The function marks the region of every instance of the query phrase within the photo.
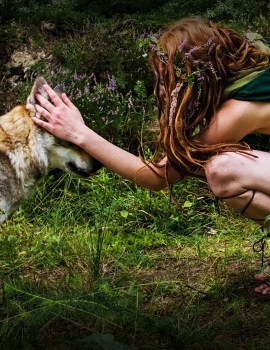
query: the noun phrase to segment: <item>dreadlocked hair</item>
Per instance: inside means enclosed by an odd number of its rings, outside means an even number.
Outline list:
[[[158,115],[160,130],[155,155],[166,154],[169,162],[175,169],[188,174],[194,173],[200,168],[205,166],[207,161],[220,152],[229,151],[247,151],[250,147],[245,143],[241,142],[235,143],[221,143],[213,145],[203,143],[196,139],[195,135],[201,133],[211,124],[221,102],[223,93],[229,80],[236,79],[239,71],[259,66],[265,67],[269,65],[270,54],[260,51],[241,35],[234,30],[217,25],[210,22],[207,24],[198,19],[185,18],[172,25],[157,38],[154,45],[150,45],[149,62],[157,76],[155,89],[158,105]],[[161,79],[166,94],[165,98],[160,97],[159,90]]]

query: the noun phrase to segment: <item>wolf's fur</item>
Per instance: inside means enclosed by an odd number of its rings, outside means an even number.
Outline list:
[[[71,174],[78,177],[86,177],[97,170],[102,166],[99,163],[83,150],[75,145],[61,140],[34,124],[30,117],[34,115],[40,117],[34,108],[35,98],[35,93],[38,92],[48,99],[47,95],[42,87],[45,82],[44,78],[38,77],[36,79],[26,104],[18,106],[6,114],[0,117],[0,224],[5,221],[10,214],[33,192],[50,169],[58,168]],[[59,85],[54,91],[62,92]]]

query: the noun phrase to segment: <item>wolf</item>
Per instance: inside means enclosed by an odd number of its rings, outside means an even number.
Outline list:
[[[34,108],[35,98],[35,94],[38,92],[46,98],[49,98],[43,87],[46,82],[42,76],[38,76],[35,80],[25,105],[19,105],[6,114],[0,116],[0,225],[17,209],[20,204],[32,194],[47,174],[49,170],[58,168],[76,177],[85,178],[90,176],[97,172],[102,166],[97,160],[92,157],[85,151],[72,143],[61,140],[35,124],[31,118],[32,116],[41,117]],[[54,89],[59,95],[64,91],[62,86],[59,85]]]

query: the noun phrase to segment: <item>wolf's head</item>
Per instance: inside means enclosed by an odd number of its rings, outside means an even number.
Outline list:
[[[95,173],[102,167],[102,164],[81,148],[69,142],[61,140],[43,129],[42,133],[41,133],[48,156],[49,169],[53,169],[58,168],[71,174],[78,177],[87,177]],[[35,80],[35,81],[31,90],[30,94],[27,99],[26,107],[31,117],[34,116],[41,119],[41,115],[36,110],[34,106],[37,102],[34,95],[37,93],[41,94],[44,98],[48,99],[50,98],[42,86],[47,83],[44,78],[39,75]],[[63,85],[57,85],[54,90],[60,97],[64,91]]]

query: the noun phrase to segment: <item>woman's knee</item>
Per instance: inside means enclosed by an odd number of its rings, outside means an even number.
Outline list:
[[[219,155],[215,157],[207,163],[205,170],[207,181],[211,189],[216,196],[220,198],[228,197],[234,194],[235,186],[237,179],[237,170],[236,165],[233,154],[228,152],[229,153],[224,153]]]

